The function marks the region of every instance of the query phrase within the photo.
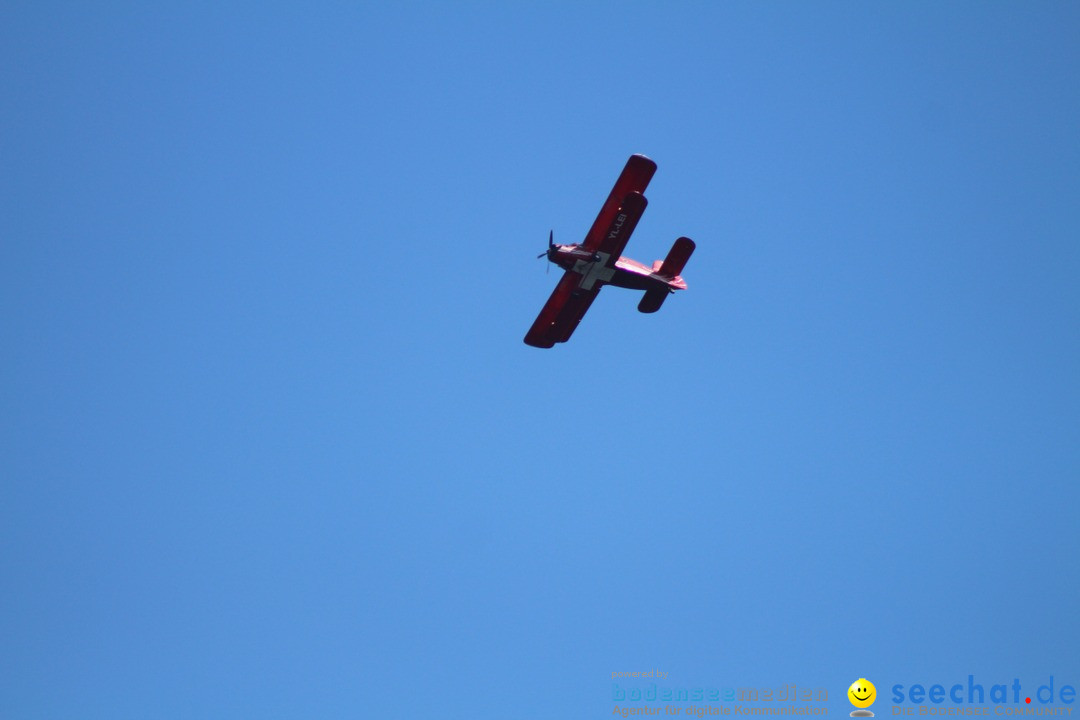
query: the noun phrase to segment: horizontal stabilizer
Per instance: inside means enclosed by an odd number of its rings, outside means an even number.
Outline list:
[[[681,273],[696,246],[694,242],[688,238],[681,237],[676,240],[662,264],[657,273],[667,278],[675,278]]]
[[[638,310],[643,313],[652,313],[659,310],[664,301],[671,291],[665,287],[653,288],[646,291],[638,306]]]

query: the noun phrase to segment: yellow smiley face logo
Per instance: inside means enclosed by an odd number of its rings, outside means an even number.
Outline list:
[[[874,685],[864,678],[860,678],[849,687],[848,692],[848,696],[851,703],[858,708],[867,708],[872,704],[876,698],[876,689]]]

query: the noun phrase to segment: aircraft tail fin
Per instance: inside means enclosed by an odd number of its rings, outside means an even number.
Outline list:
[[[668,283],[663,286],[652,288],[646,291],[638,306],[639,311],[643,313],[652,313],[659,310],[667,296],[676,289],[683,289],[687,286],[681,279],[677,279],[697,245],[687,237],[681,237],[676,240],[663,261],[656,261],[653,265],[653,272]]]
[[[656,272],[661,275],[667,278],[675,278],[680,274],[689,258],[695,249],[696,245],[693,241],[685,237],[680,237],[675,242],[664,260]]]

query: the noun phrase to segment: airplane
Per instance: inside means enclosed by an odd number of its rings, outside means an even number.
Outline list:
[[[648,204],[643,194],[657,167],[655,161],[637,153],[630,157],[582,244],[556,245],[550,232],[547,252],[539,254],[565,269],[565,273],[524,338],[526,344],[540,348],[550,348],[569,339],[603,286],[608,285],[646,291],[637,308],[644,313],[656,312],[670,293],[688,288],[680,274],[695,248],[695,243],[687,237],[678,237],[663,261],[655,261],[651,267],[620,255]]]

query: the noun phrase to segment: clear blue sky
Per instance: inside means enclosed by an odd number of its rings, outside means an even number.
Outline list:
[[[0,710],[2,718],[607,718],[613,710],[611,672],[663,668],[673,686],[821,686],[830,689],[830,715],[847,716],[846,687],[861,676],[877,683],[882,717],[890,685],[965,681],[1080,684],[1080,558],[1080,9],[1068,2],[832,3],[426,3],[6,2],[0,10]],[[521,340],[558,278],[536,259],[553,227],[557,242],[580,241],[627,157],[637,151],[658,162],[647,209],[626,254],[649,263],[685,234],[699,245],[684,274],[690,288],[647,317],[630,291],[605,289],[570,343],[542,352]]]

